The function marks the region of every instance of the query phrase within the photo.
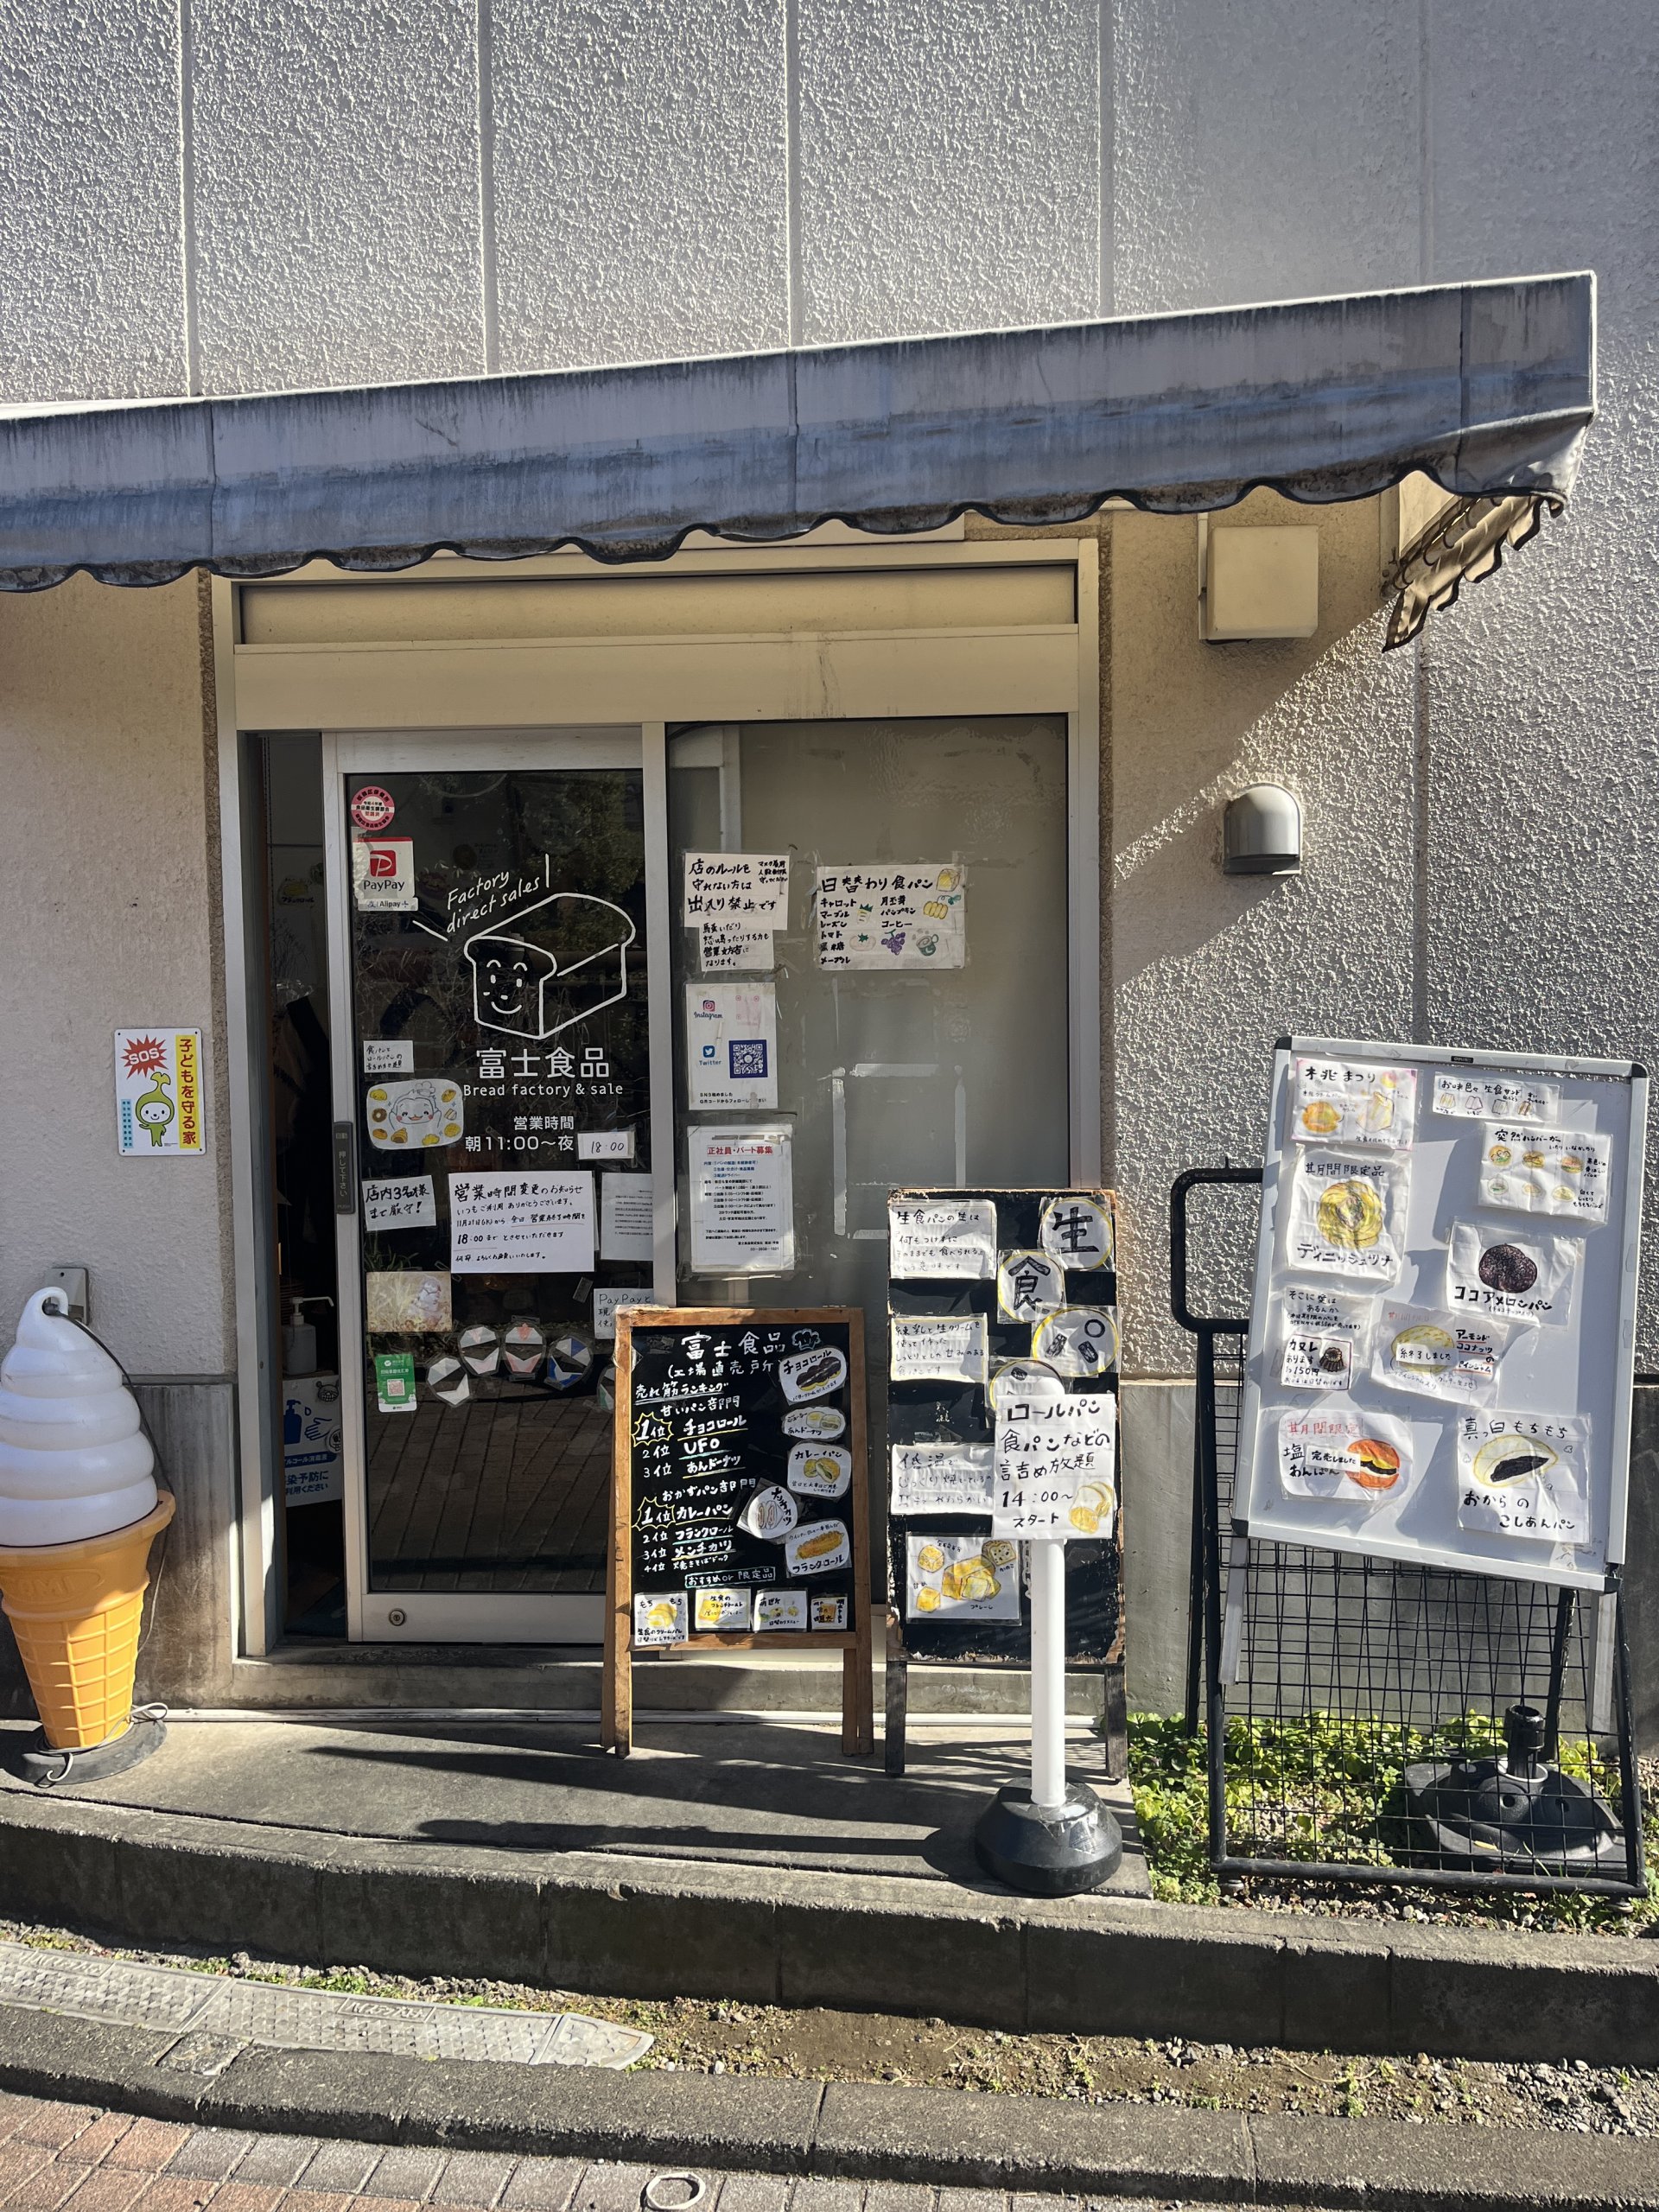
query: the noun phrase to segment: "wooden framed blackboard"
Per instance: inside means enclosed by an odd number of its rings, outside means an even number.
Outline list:
[[[1031,1616],[1019,1546],[991,1539],[990,1486],[998,1378],[1019,1365],[1044,1370],[1066,1392],[1118,1395],[1115,1194],[1101,1188],[893,1190],[889,1198],[888,1578],[887,1763],[889,1772],[903,1772],[909,1663],[1028,1666]],[[1065,1546],[1067,1667],[1102,1672],[1109,1768],[1116,1774],[1125,1756],[1122,1675],[1122,1514],[1115,1495],[1105,1535],[1094,1540],[1079,1527]]]
[[[618,1312],[615,1421],[602,1729],[604,1748],[625,1756],[632,1745],[632,1664],[636,1651],[834,1649],[843,1652],[842,1745],[850,1755],[867,1755],[874,1746],[863,1315],[857,1308],[634,1308]]]

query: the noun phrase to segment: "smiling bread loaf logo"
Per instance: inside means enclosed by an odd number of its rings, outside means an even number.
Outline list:
[[[637,936],[634,923],[623,908],[584,893],[555,893],[508,918],[466,938],[461,949],[473,970],[474,1016],[479,1027],[528,1039],[548,1039],[627,995],[627,950]]]

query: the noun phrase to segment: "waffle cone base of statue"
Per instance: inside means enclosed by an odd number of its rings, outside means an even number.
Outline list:
[[[102,1536],[27,1548],[0,1548],[0,1606],[11,1625],[40,1716],[46,1745],[52,1751],[90,1750],[123,1736],[131,1718],[136,1663],[152,1541],[174,1517],[175,1500],[163,1491],[143,1520]]]
[[[120,1366],[90,1335],[70,1320],[62,1291],[49,1288],[30,1298],[19,1321],[16,1341],[0,1366],[0,1607],[10,1623],[41,1720],[45,1751],[25,1754],[25,1768],[54,1780],[70,1765],[86,1778],[135,1763],[162,1739],[159,1725],[133,1723],[134,1678],[151,1543],[173,1516],[174,1499],[156,1489],[153,1452]]]

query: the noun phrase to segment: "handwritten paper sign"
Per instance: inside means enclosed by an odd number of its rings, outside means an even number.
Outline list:
[[[364,1228],[392,1230],[435,1225],[435,1179],[429,1175],[365,1179],[362,1186]]]
[[[362,1044],[363,1072],[369,1074],[410,1073],[414,1072],[414,1046],[411,1039],[365,1038]]]
[[[1587,1507],[1591,1422],[1584,1417],[1471,1414],[1462,1416],[1458,1429],[1459,1523],[1463,1528],[1493,1532],[1533,1542],[1579,1546],[1590,1541]]]
[[[1326,1059],[1299,1058],[1295,1064],[1292,1096],[1292,1139],[1298,1143],[1332,1142],[1396,1149],[1410,1148],[1414,1137],[1417,1077],[1415,1069]]]
[[[937,1380],[983,1385],[988,1376],[988,1336],[985,1315],[935,1317],[894,1314],[890,1324],[890,1379],[895,1382],[912,1380]]]
[[[889,1274],[893,1280],[994,1280],[997,1265],[997,1224],[995,1201],[976,1199],[930,1201],[895,1200],[889,1204]]]
[[[960,968],[965,962],[965,890],[963,868],[953,864],[874,864],[818,870],[817,906],[820,967],[825,970]]]
[[[684,856],[683,920],[688,926],[727,918],[786,930],[788,919],[789,856],[785,855],[687,853]]]
[[[1484,1147],[1478,1198],[1482,1205],[1562,1217],[1594,1224],[1606,1221],[1611,1170],[1611,1142],[1606,1135],[1496,1122],[1484,1132]]]
[[[1020,1616],[1020,1547],[1012,1539],[930,1531],[906,1535],[906,1616],[912,1618],[968,1618],[1017,1624]]]
[[[1560,1084],[1522,1077],[1435,1072],[1433,1084],[1432,1111],[1447,1117],[1552,1123],[1560,1116]]]
[[[589,1173],[562,1173],[546,1171],[510,1171],[450,1175],[448,1185],[451,1222],[451,1268],[457,1274],[590,1272],[595,1259],[594,1179]]]
[[[900,1516],[934,1512],[988,1514],[991,1509],[994,1468],[994,1446],[944,1441],[893,1445],[890,1448],[890,1513]]]
[[[1340,1275],[1385,1286],[1397,1279],[1402,1263],[1408,1175],[1404,1161],[1369,1160],[1309,1150],[1297,1155],[1291,1191],[1285,1263],[1292,1270]]]
[[[699,928],[700,967],[704,975],[771,971],[776,965],[774,931],[769,925],[754,925],[741,920],[705,920]]]
[[[1116,1505],[1116,1398],[1108,1393],[1072,1395],[1047,1406],[1019,1400],[996,1421],[992,1523],[993,1535],[1065,1540],[1075,1535],[1110,1535]]]

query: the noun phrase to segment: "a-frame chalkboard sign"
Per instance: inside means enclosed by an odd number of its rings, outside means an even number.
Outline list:
[[[1035,1388],[1116,1396],[1118,1383],[1115,1194],[1101,1188],[893,1190],[889,1198],[888,1626],[885,1739],[887,1771],[905,1771],[909,1665],[942,1662],[1025,1668],[1030,1664],[1031,1619],[1021,1546],[990,1534],[997,1395],[1036,1370]],[[1108,1773],[1120,1777],[1127,1764],[1120,1481],[1082,1504],[1065,1548],[1065,1656],[1068,1668],[1101,1673]]]
[[[857,1308],[636,1308],[618,1312],[614,1446],[602,1719],[603,1747],[623,1756],[632,1748],[632,1662],[636,1651],[834,1649],[842,1652],[842,1749],[855,1756],[874,1750],[870,1582],[863,1319]]]

